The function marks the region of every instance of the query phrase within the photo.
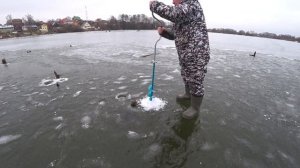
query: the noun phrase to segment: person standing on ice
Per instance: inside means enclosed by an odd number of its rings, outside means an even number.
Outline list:
[[[204,89],[203,82],[207,69],[206,65],[208,64],[210,57],[209,41],[205,19],[202,8],[198,0],[173,0],[174,6],[170,6],[158,1],[150,0],[150,10],[173,23],[173,29],[167,29],[163,27],[158,27],[158,32],[161,36],[170,40],[174,40],[179,58],[179,63],[181,67],[181,74],[185,87],[185,93],[176,97],[178,101],[187,100],[191,100],[191,105],[187,110],[183,112],[182,117],[188,119],[193,119],[198,115],[204,94]]]

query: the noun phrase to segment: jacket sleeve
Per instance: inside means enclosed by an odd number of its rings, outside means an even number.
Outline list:
[[[150,6],[150,10],[155,13],[164,18],[174,23],[177,21],[183,22],[189,19],[187,16],[188,16],[188,12],[189,8],[188,8],[187,4],[180,4],[177,6],[173,6],[165,5],[164,3],[156,1],[153,1]]]
[[[172,29],[165,29],[162,33],[161,35],[160,33],[161,36],[165,38],[170,40],[174,40],[175,38],[175,37],[174,33]]]

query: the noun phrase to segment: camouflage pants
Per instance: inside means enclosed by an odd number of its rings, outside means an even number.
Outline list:
[[[203,83],[206,72],[206,70],[204,70],[204,67],[200,67],[191,69],[190,68],[182,67],[181,70],[181,75],[184,82],[185,86],[188,86],[190,89],[190,93],[195,96],[203,96],[204,94],[204,87]]]
[[[209,59],[202,59],[198,57],[194,58],[190,57],[186,57],[186,55],[182,56],[184,57],[179,56],[179,60],[181,68],[181,74],[184,84],[189,87],[190,91],[190,93],[194,96],[203,96],[204,94],[204,85],[203,85],[205,74],[206,76],[207,69],[206,64],[207,66],[208,60]],[[208,57],[203,57],[206,58]]]

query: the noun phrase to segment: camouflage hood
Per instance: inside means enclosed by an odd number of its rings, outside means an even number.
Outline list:
[[[188,4],[196,2],[198,3],[198,0],[182,0],[181,4],[182,3],[188,3]]]
[[[190,2],[197,1],[199,0],[182,0],[182,2]]]

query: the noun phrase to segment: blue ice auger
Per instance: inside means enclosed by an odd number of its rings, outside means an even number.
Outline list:
[[[152,70],[152,80],[151,84],[148,88],[148,96],[150,100],[151,101],[152,101],[154,89],[155,72],[156,54],[156,47],[158,42],[160,41],[161,37],[161,35],[158,40],[156,42],[154,48],[154,58],[152,62],[153,63]],[[162,25],[162,24],[160,20],[159,20],[155,17],[153,11],[152,14],[153,18],[157,20],[159,23],[160,21],[161,27]]]

